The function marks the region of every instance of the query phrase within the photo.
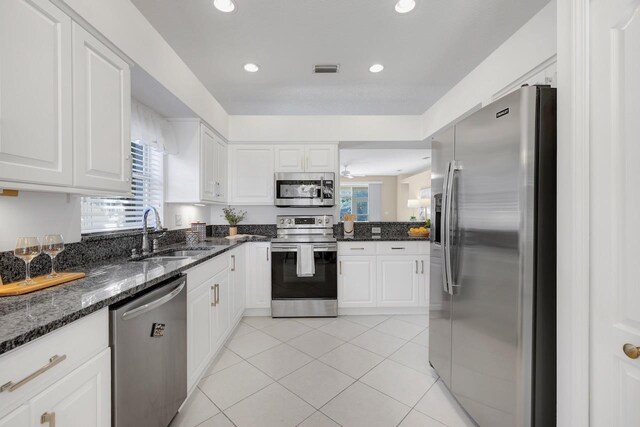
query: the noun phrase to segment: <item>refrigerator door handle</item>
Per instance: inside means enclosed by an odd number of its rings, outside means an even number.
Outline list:
[[[440,222],[441,236],[442,257],[443,265],[441,269],[442,275],[443,289],[445,293],[450,293],[447,272],[447,235],[445,230],[447,229],[447,216],[446,207],[448,196],[448,181],[450,173],[451,161],[447,166],[447,170],[444,176],[442,199],[442,206],[443,208]]]
[[[449,294],[454,295],[454,284],[451,263],[451,229],[450,225],[453,207],[453,185],[455,172],[461,169],[458,162],[454,161],[449,163],[446,185],[446,199],[444,203],[445,205],[446,228],[444,230],[444,239],[446,243],[444,250],[444,255],[445,261],[444,265],[448,282],[447,286]]]

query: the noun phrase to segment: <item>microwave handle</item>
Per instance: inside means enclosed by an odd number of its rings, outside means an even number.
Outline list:
[[[320,184],[320,189],[321,203],[325,202],[324,201],[324,179],[325,178],[321,177]]]

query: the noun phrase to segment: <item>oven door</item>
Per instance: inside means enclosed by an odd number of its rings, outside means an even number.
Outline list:
[[[285,244],[272,244],[272,300],[301,300],[318,299],[337,300],[337,245],[333,243],[325,243],[323,244],[314,244],[314,256],[315,274],[310,277],[297,277],[297,245]]]

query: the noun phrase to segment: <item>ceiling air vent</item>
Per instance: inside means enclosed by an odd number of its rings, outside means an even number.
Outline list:
[[[331,73],[337,73],[339,69],[339,65],[315,65],[314,68],[314,73],[318,74]]]

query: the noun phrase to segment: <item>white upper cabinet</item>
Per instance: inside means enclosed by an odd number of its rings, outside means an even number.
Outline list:
[[[302,145],[294,144],[288,145],[279,145],[275,147],[275,172],[335,172],[337,168],[337,152],[335,144],[306,144]]]
[[[73,27],[73,85],[74,157],[75,163],[74,186],[83,188],[110,191],[121,193],[129,193],[131,189],[130,128],[131,89],[129,65],[98,40],[74,22]]]
[[[274,147],[270,145],[240,144],[231,144],[229,148],[229,176],[230,204],[261,205],[272,205],[274,201]]]
[[[72,185],[72,120],[71,19],[47,0],[1,0],[0,8],[0,181],[6,181],[67,186]]]
[[[215,132],[198,119],[171,119],[179,145],[179,154],[167,154],[166,183],[166,202],[173,203],[198,203],[202,202],[215,203],[225,203],[227,199],[226,194],[227,170],[226,165],[227,161],[226,144]]]

